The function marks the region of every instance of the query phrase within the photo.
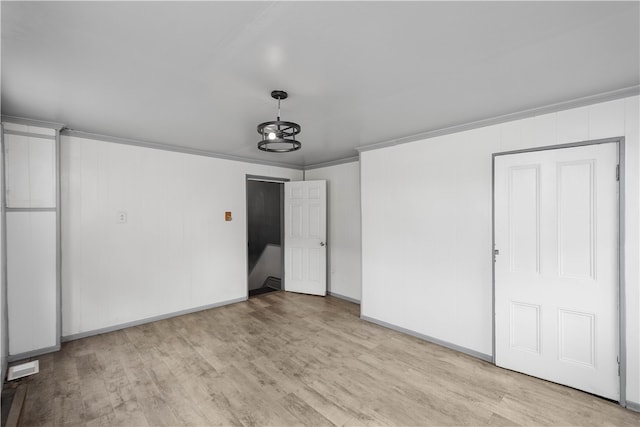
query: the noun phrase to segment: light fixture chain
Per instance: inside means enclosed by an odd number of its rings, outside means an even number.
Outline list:
[[[281,114],[280,105],[281,97],[278,97],[278,111],[277,120],[279,121],[281,120],[280,116],[281,118]]]

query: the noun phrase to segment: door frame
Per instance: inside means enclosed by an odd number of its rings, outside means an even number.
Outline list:
[[[492,157],[491,198],[492,243],[491,252],[492,276],[492,364],[496,365],[496,322],[495,317],[496,313],[495,304],[495,258],[494,254],[495,246],[495,159],[499,156],[569,148],[609,143],[616,143],[618,147],[618,179],[619,183],[618,214],[618,320],[619,346],[618,351],[619,373],[619,405],[627,407],[626,396],[626,304],[625,293],[625,254],[624,250],[625,238],[625,145],[625,136],[616,137],[537,147],[493,153]]]
[[[280,217],[281,261],[281,283],[283,291],[284,289],[284,276],[285,272],[284,268],[284,224],[284,183],[291,181],[289,178],[284,178],[245,174],[245,225],[244,229],[245,233],[245,241],[248,245],[249,208],[248,193],[248,185],[249,181],[257,181],[281,184],[280,189]],[[249,281],[248,283],[249,275],[248,267],[249,261],[248,248],[245,252],[245,269],[246,273],[245,278],[246,299],[249,299]]]

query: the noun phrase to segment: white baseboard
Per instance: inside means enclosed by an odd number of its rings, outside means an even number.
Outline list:
[[[67,335],[62,337],[62,342],[66,342],[100,334],[111,332],[131,327],[149,323],[174,317],[214,308],[236,303],[246,301],[248,297],[242,297],[234,299],[212,304],[178,311],[160,315],[120,324],[88,331]]]
[[[626,408],[637,412],[640,412],[640,403],[635,402],[626,400]]]
[[[486,354],[451,343],[432,337],[423,334],[376,319],[365,316],[361,316],[361,319],[396,331],[401,332],[432,343],[469,355],[488,362],[493,363],[493,359],[491,355]]]
[[[334,292],[328,291],[327,290],[327,294],[334,297],[341,299],[360,305],[360,301],[356,299],[339,294]]]
[[[48,347],[31,351],[16,354],[12,355],[8,355],[7,362],[12,362],[31,358],[50,353],[55,352],[60,350],[60,345],[56,345],[54,346]],[[7,373],[3,365],[3,375]]]

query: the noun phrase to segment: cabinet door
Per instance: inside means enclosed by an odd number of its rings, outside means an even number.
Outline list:
[[[9,134],[5,134],[6,193],[6,202],[8,208],[54,208],[56,199],[55,141],[51,139]]]
[[[24,136],[5,134],[5,159],[6,181],[6,205],[13,208],[22,207],[30,207],[29,151],[29,146],[28,137]]]
[[[56,259],[56,212],[6,212],[7,232],[7,287],[9,338],[9,354],[14,355],[57,346]]]

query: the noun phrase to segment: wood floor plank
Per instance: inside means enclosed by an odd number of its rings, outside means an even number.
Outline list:
[[[279,399],[282,407],[296,417],[301,425],[326,426],[333,426],[334,424],[311,406],[301,399],[296,394],[290,393]]]
[[[165,426],[180,425],[173,412],[168,406],[162,393],[157,387],[149,373],[150,366],[146,365],[141,357],[139,352],[135,351],[133,346],[119,349],[118,358],[121,362],[129,382],[133,386],[133,390],[137,404],[146,418],[149,425]]]
[[[22,425],[31,426],[42,426],[53,425],[55,419],[54,396],[52,392],[53,387],[45,385],[41,383],[38,384],[30,382],[24,404],[21,419]]]
[[[235,413],[242,424],[246,426],[287,425],[297,425],[298,423],[295,417],[285,410],[277,401],[277,397],[271,396],[263,389],[255,379],[247,375],[241,370],[233,366],[230,366],[222,372],[218,380],[223,387],[223,393]]]
[[[350,422],[353,424],[358,418],[362,418],[363,415],[348,408],[341,403],[343,402],[335,402],[323,394],[308,386],[305,386],[298,389],[295,394],[307,404],[321,414],[335,425],[340,426],[348,424]],[[368,421],[374,421],[369,416]],[[361,423],[363,426],[365,423]]]
[[[65,343],[60,352],[39,357],[42,372],[24,380],[28,383],[21,425],[152,426],[214,425],[218,426],[308,425],[312,426],[477,425],[498,426],[513,425],[640,426],[640,414],[627,410],[612,402],[569,388],[503,369],[483,361],[359,319],[359,306],[342,300],[275,291],[243,302]]]

